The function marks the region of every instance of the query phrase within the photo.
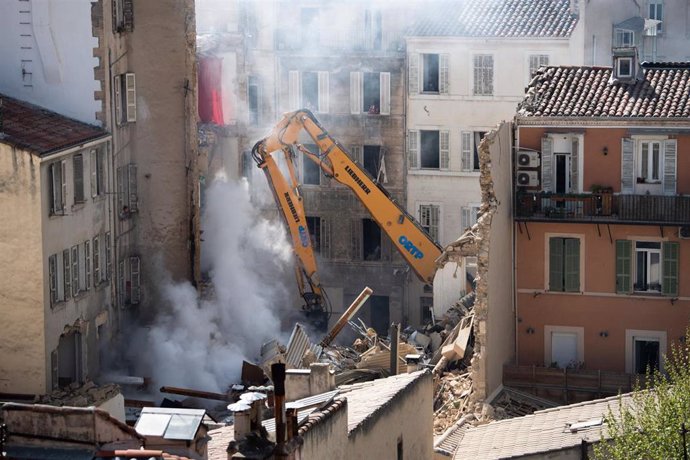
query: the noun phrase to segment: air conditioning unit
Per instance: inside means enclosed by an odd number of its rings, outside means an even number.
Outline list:
[[[684,239],[690,239],[690,225],[688,226],[680,226],[679,229],[679,238]]]
[[[518,151],[517,160],[518,168],[534,168],[539,167],[540,161],[538,153],[533,151]]]
[[[539,186],[539,180],[537,171],[519,171],[517,174],[517,185],[521,187],[535,187]]]

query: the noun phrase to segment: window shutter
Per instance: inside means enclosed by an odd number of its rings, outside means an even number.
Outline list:
[[[80,290],[80,281],[79,272],[80,268],[79,263],[79,253],[78,246],[73,246],[71,249],[72,276],[72,295],[77,296]]]
[[[573,136],[572,140],[571,155],[571,193],[580,193],[579,180],[579,139],[577,136]]]
[[[91,194],[92,198],[98,196],[98,173],[97,154],[97,150],[90,150],[90,182]]]
[[[118,209],[118,213],[123,209],[127,202],[126,190],[125,171],[124,166],[122,166],[117,169],[117,187]]]
[[[361,165],[363,164],[363,147],[358,145],[354,145],[350,147],[351,159]]]
[[[564,246],[563,242],[563,238],[554,237],[549,239],[549,291],[563,291],[564,286],[563,279],[563,261],[564,257],[563,250]]]
[[[300,109],[301,102],[300,79],[300,75],[299,71],[289,71],[289,102],[289,110],[293,111]]]
[[[101,283],[101,269],[100,264],[101,260],[99,236],[94,236],[93,241],[92,247],[93,251],[93,275],[94,287]]]
[[[78,154],[73,157],[73,165],[74,187],[74,203],[82,203],[84,200],[84,179],[83,162],[83,158],[82,154]]]
[[[565,238],[565,251],[564,264],[565,274],[564,278],[565,286],[565,291],[570,292],[580,292],[580,240],[576,238]]]
[[[119,305],[124,307],[126,298],[125,283],[125,271],[124,260],[121,260],[118,264],[118,280],[117,278],[118,286],[118,291]]]
[[[380,72],[380,115],[390,115],[390,73],[388,72]]]
[[[547,136],[542,138],[541,143],[541,150],[542,175],[541,179],[543,191],[549,192],[552,191],[552,182],[553,174],[552,169],[553,147],[553,142],[551,138]]]
[[[621,181],[621,192],[625,194],[632,194],[635,182],[634,169],[634,144],[632,139],[628,138],[622,138],[622,158],[621,162],[622,166]]]
[[[664,142],[664,158],[663,181],[663,189],[665,195],[676,195],[676,167],[677,141],[674,139],[669,139]]]
[[[471,209],[467,207],[462,207],[461,210],[461,231],[465,232],[464,231],[471,226]]]
[[[135,73],[125,73],[126,89],[125,87],[126,95],[126,122],[136,122],[136,94]]]
[[[331,231],[330,222],[327,218],[321,217],[320,222],[321,227],[320,236],[321,234],[320,251],[322,258],[331,258]]]
[[[628,240],[616,240],[616,293],[632,293],[632,242]]]
[[[449,54],[439,54],[439,92],[442,94],[447,94],[449,91]]]
[[[362,219],[351,219],[351,260],[361,260],[362,258],[361,242],[362,238]]]
[[[444,169],[447,170],[449,167],[449,158],[450,150],[449,135],[449,131],[445,130],[446,131],[440,131],[440,169]]]
[[[97,165],[97,194],[102,195],[105,191],[105,171],[106,163],[105,156],[106,154],[104,148],[100,148],[96,151]]]
[[[57,255],[51,255],[48,260],[49,278],[49,284],[50,296],[51,304],[55,304],[58,300],[57,295]]]
[[[362,93],[363,87],[363,76],[362,72],[350,72],[350,104],[351,114],[360,115],[363,111],[363,97]]]
[[[67,168],[67,164],[66,160],[62,160],[60,163],[61,172],[60,177],[61,194],[60,199],[60,203],[61,209],[64,213],[67,199],[67,176],[66,172]]]
[[[408,153],[407,151],[408,158],[408,165],[409,169],[418,169],[419,136],[419,132],[415,130],[408,130]]]
[[[409,88],[409,93],[412,95],[419,93],[419,53],[411,53],[409,56],[409,66],[408,70]]]
[[[127,164],[128,190],[128,204],[130,212],[136,212],[138,204],[137,183],[137,168],[136,164]]]
[[[430,228],[431,230],[430,234],[436,242],[440,240],[440,206],[432,205],[430,208]]]
[[[473,155],[472,136],[472,132],[466,131],[461,131],[461,155],[462,171],[472,171],[473,169],[472,163]]]
[[[677,296],[678,294],[679,253],[679,242],[662,242],[663,264],[662,294],[672,296]]]
[[[379,152],[379,166],[378,173],[376,178],[377,182],[384,184],[388,183],[387,178],[386,164],[385,162],[387,150],[386,148],[382,146]]]
[[[121,76],[117,74],[114,78],[114,93],[115,115],[115,121],[117,125],[121,124],[123,120],[122,109],[122,94],[121,96],[122,85]]]
[[[104,246],[105,258],[105,279],[110,280],[112,276],[112,265],[111,242],[111,236],[110,232],[105,232],[105,242]]]
[[[138,256],[133,256],[129,258],[130,266],[130,285],[131,289],[130,294],[130,304],[134,305],[139,304],[140,300],[140,260]]]
[[[122,0],[122,27],[123,31],[132,32],[134,27],[133,0]]]
[[[70,249],[65,249],[62,254],[63,260],[63,291],[65,300],[71,296],[71,272],[70,253]]]
[[[318,112],[324,114],[329,112],[329,71],[318,71]]]
[[[91,244],[88,240],[84,242],[84,280],[85,290],[89,290],[91,286]]]

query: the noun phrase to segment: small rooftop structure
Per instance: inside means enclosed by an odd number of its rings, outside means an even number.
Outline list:
[[[141,415],[135,426],[136,431],[141,435],[149,437],[153,436],[169,440],[181,440],[190,441],[194,440],[205,413],[204,409],[163,408],[159,407],[146,407],[142,409]]]

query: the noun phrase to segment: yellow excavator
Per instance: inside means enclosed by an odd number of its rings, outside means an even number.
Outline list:
[[[317,268],[295,166],[296,155],[301,154],[318,165],[324,174],[351,189],[423,283],[432,284],[436,268],[435,260],[440,256],[442,249],[410,214],[406,212],[372,176],[352,159],[344,147],[328,134],[309,110],[303,109],[284,115],[268,136],[257,142],[252,149],[253,158],[265,173],[279,210],[288,228],[297,262],[295,268],[299,292],[305,303],[302,309],[316,326],[326,327],[331,313],[330,303],[319,279]],[[312,152],[297,141],[303,130],[317,146],[318,151]],[[287,165],[288,178],[281,171],[274,155],[280,155],[282,151]]]

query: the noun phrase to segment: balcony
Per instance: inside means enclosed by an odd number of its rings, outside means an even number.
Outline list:
[[[632,195],[627,195],[607,193],[595,194],[566,194],[518,192],[516,196],[515,220],[526,221],[559,221],[582,222],[608,222],[640,224],[690,225],[690,196]]]

